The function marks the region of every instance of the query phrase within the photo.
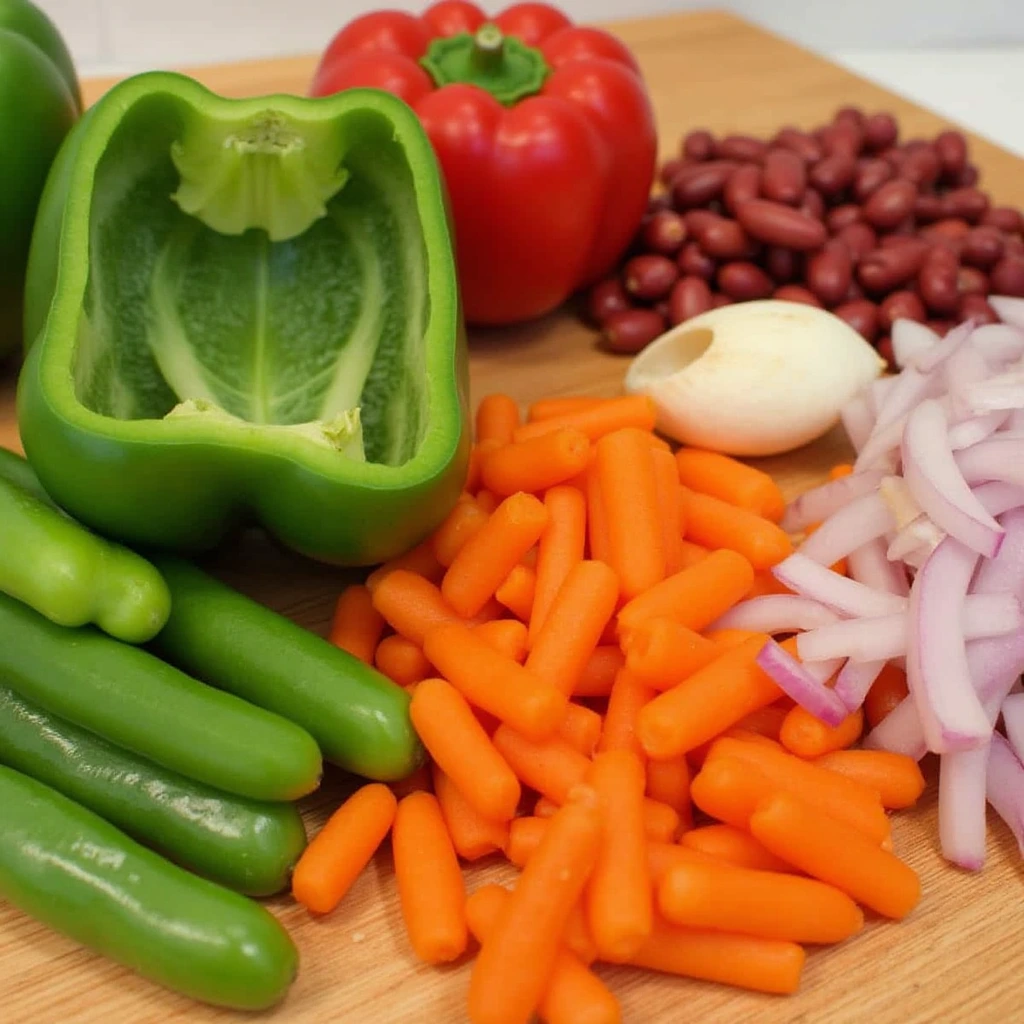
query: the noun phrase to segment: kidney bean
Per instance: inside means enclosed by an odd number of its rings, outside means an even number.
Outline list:
[[[880,294],[886,293],[903,284],[918,273],[924,261],[926,251],[914,246],[900,246],[895,248],[877,249],[863,257],[859,263],[857,271],[858,280],[869,292]]]
[[[797,205],[803,198],[807,183],[807,174],[804,162],[795,152],[782,148],[770,149],[765,157],[761,190],[765,199],[789,205]]]
[[[743,202],[737,209],[737,219],[750,236],[769,245],[777,245],[799,250],[813,250],[821,247],[825,242],[827,235],[824,225],[821,221],[790,207],[760,199]]]
[[[990,275],[991,294],[1024,297],[1024,260],[1017,256],[1006,255],[992,269]]]
[[[829,231],[835,233],[852,224],[862,222],[861,209],[858,204],[849,203],[837,206],[826,213],[825,221]]]
[[[833,313],[859,333],[869,342],[873,340],[878,331],[878,307],[868,300],[860,299],[845,302],[833,309]]]
[[[895,144],[898,137],[898,126],[893,116],[887,113],[876,113],[867,117],[864,123],[864,139],[865,147],[874,152],[880,152]]]
[[[634,257],[627,262],[623,269],[623,284],[627,293],[637,298],[650,301],[660,299],[667,295],[679,276],[679,272],[676,263],[664,256],[653,254],[645,254]]]
[[[848,187],[853,181],[856,171],[856,163],[850,154],[834,154],[826,157],[811,167],[808,174],[808,182],[825,197],[833,197]]]
[[[878,228],[894,228],[911,214],[917,194],[915,186],[908,180],[898,178],[882,185],[872,194],[863,207],[863,216],[867,222]]]
[[[978,222],[988,209],[989,200],[986,194],[973,187],[961,187],[946,193],[943,199],[943,206],[946,217],[959,218],[972,223]]]
[[[921,233],[924,238],[932,241],[953,242],[957,243],[957,249],[971,229],[969,224],[965,220],[945,218],[923,229]]]
[[[670,159],[663,164],[659,171],[658,177],[661,183],[667,188],[671,188],[675,179],[686,167],[691,166],[684,159]]]
[[[686,242],[677,257],[676,262],[681,274],[687,276],[696,276],[709,281],[714,274],[716,267],[716,262],[704,253],[697,242]]]
[[[1000,323],[999,318],[984,296],[976,293],[969,293],[962,296],[958,311],[958,320],[974,319],[982,324]]]
[[[720,219],[720,215],[709,210],[702,209],[688,211],[682,215],[688,238],[699,237],[700,233],[710,224]]]
[[[669,310],[669,304],[667,299],[663,299],[653,304],[651,308],[665,319],[668,320]]]
[[[997,228],[990,226],[979,226],[971,230],[964,238],[961,253],[962,260],[971,266],[986,269],[995,264],[1003,254],[1005,247],[1002,234]]]
[[[1024,219],[1019,211],[1013,208],[1005,207],[991,207],[982,215],[981,224],[994,226],[1001,231],[1012,233],[1019,233],[1024,225]]]
[[[587,313],[589,318],[594,324],[601,325],[611,314],[624,311],[632,307],[631,300],[618,277],[611,277],[598,282],[591,287],[587,296]]]
[[[797,208],[803,213],[819,221],[824,221],[826,206],[824,199],[816,189],[808,187],[805,191],[803,200]]]
[[[888,369],[892,370],[896,369],[894,351],[892,341],[890,335],[884,335],[875,341],[875,348],[879,356],[885,360]]]
[[[729,296],[719,293],[714,293],[712,296],[712,303],[711,308],[716,309],[733,304],[733,300]]]
[[[948,333],[956,325],[953,320],[941,319],[931,319],[925,322],[928,327],[941,337]]]
[[[687,236],[685,221],[676,211],[662,209],[654,213],[644,226],[642,234],[643,243],[653,252],[668,256],[673,255],[679,250]]]
[[[605,347],[614,352],[622,354],[634,354],[638,352],[666,330],[666,321],[662,314],[653,309],[635,308],[629,310],[613,313],[604,321],[602,333]]]
[[[962,266],[957,273],[957,290],[960,295],[971,294],[989,294],[989,281],[985,273],[976,267]]]
[[[951,261],[944,259],[940,254],[946,251],[936,249],[931,252],[920,269],[917,282],[918,290],[929,311],[942,316],[954,314],[959,302],[958,283],[958,269],[955,259]]]
[[[767,248],[763,261],[765,268],[775,281],[780,284],[790,283],[800,275],[801,267],[801,256],[793,250],[782,247],[772,246]]]
[[[823,147],[827,155],[834,156],[841,155],[850,158],[857,158],[862,147],[864,136],[863,129],[858,125],[847,120],[835,122],[825,127],[821,139]]]
[[[712,157],[715,147],[715,140],[711,133],[704,129],[697,129],[688,133],[683,139],[681,151],[684,158],[693,161],[706,161]]]
[[[940,161],[942,173],[947,179],[951,179],[960,173],[967,162],[967,141],[959,131],[948,130],[942,132],[935,138],[934,147]]]
[[[643,223],[645,224],[656,214],[662,211],[671,210],[671,197],[665,193],[658,193],[660,194],[650,196],[648,200]]]
[[[874,250],[877,245],[877,237],[875,231],[868,225],[862,222],[858,222],[848,225],[836,233],[835,239],[843,244],[847,249],[855,263]]]
[[[737,165],[732,161],[719,160],[689,165],[680,171],[673,180],[672,187],[673,200],[677,209],[684,210],[703,206],[720,195],[729,176]]]
[[[689,276],[679,279],[673,287],[668,300],[668,321],[673,325],[683,322],[712,308],[712,293],[706,280],[702,277]]]
[[[723,194],[723,201],[726,209],[735,214],[738,204],[749,199],[757,198],[761,192],[762,173],[760,165],[749,163],[740,166],[732,172],[724,187]]]
[[[1005,255],[1012,256],[1024,257],[1024,240],[1019,235],[1011,234],[1004,234]]]
[[[944,209],[942,197],[929,193],[924,193],[916,196],[913,212],[916,219],[919,223],[930,223],[941,219],[944,215]]]
[[[837,124],[844,123],[849,123],[859,128],[863,127],[865,120],[865,114],[861,109],[855,106],[850,105],[839,108],[834,115],[833,122]]]
[[[927,317],[927,313],[921,300],[915,292],[907,290],[902,290],[891,293],[879,304],[879,325],[881,330],[886,331],[891,330],[893,322],[898,319],[908,319],[923,323]]]
[[[779,286],[772,295],[773,299],[798,303],[822,308],[822,302],[813,293],[803,286],[792,284]]]
[[[863,203],[882,185],[891,179],[895,173],[894,169],[888,161],[876,158],[859,161],[853,184],[854,195],[859,202]]]
[[[725,264],[718,270],[717,283],[721,291],[732,299],[743,301],[770,297],[776,286],[770,277],[756,264],[745,261],[737,261]]]
[[[864,290],[855,278],[851,282],[849,289],[843,299],[843,303],[865,300],[866,296]]]
[[[950,183],[960,187],[972,187],[976,185],[980,177],[980,173],[977,167],[971,164],[967,164],[956,178],[956,180]]]
[[[911,246],[926,250],[929,248],[928,243],[919,237],[911,234],[894,232],[881,237],[879,243],[879,247],[885,249],[898,248]]]
[[[829,306],[839,303],[847,292],[852,276],[853,264],[848,250],[840,243],[815,254],[809,258],[805,276],[808,287],[824,304]]]
[[[938,179],[941,172],[941,165],[939,157],[933,146],[924,142],[909,143],[904,157],[900,163],[899,175],[919,187],[927,187],[933,185]]]
[[[772,144],[789,150],[796,153],[807,164],[813,164],[822,158],[824,154],[820,145],[812,136],[793,127],[785,127],[778,132],[773,140]]]
[[[715,148],[715,156],[719,159],[738,161],[760,162],[764,157],[768,147],[764,141],[749,136],[736,134],[725,137],[717,142]]]
[[[736,221],[719,217],[714,223],[710,223],[701,231],[698,240],[703,251],[709,256],[720,259],[738,259],[750,254],[751,240],[743,229]]]

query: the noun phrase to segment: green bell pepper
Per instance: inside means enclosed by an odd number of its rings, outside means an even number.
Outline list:
[[[233,527],[257,522],[294,551],[337,564],[370,565],[418,543],[452,508],[464,481],[469,451],[467,358],[445,193],[436,159],[415,114],[396,97],[357,88],[322,99],[280,96],[227,100],[182,75],[154,71],[121,82],[85,114],[57,158],[42,198],[29,260],[24,331],[30,345],[19,383],[18,412],[23,447],[48,494],[82,523],[128,544],[194,553],[213,548]]]
[[[42,11],[27,0],[0,0],[0,129],[4,141],[0,148],[0,361],[17,349],[21,342],[22,300],[25,270],[34,219],[47,174],[61,144],[82,110],[79,87],[72,59],[56,27]]]

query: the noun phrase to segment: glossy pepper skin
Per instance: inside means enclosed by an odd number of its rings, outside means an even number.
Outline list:
[[[67,138],[48,179],[33,238],[26,285],[25,334],[30,346],[19,381],[17,418],[25,450],[48,495],[83,524],[128,545],[193,553],[210,549],[238,525],[257,524],[303,555],[337,564],[366,565],[387,559],[421,540],[442,520],[459,495],[468,462],[468,364],[444,190],[436,159],[420,124],[406,106],[387,93],[360,89],[319,100],[286,95],[240,100],[220,98],[184,75],[148,72],[117,85],[91,108]]]
[[[22,298],[25,270],[34,219],[47,174],[63,140],[81,112],[81,99],[74,65],[59,31],[43,11],[27,0],[0,0],[0,132],[4,141],[0,148],[0,363],[20,346]]]
[[[656,164],[656,133],[651,106],[635,59],[619,40],[600,29],[573,25],[558,9],[542,3],[514,4],[489,21],[479,7],[464,0],[440,0],[419,17],[399,11],[380,11],[357,18],[339,31],[323,54],[311,86],[311,95],[324,95],[351,87],[370,86],[394,92],[412,106],[423,123],[444,169],[455,221],[460,282],[467,321],[485,326],[528,320],[553,310],[575,290],[608,272],[631,240],[644,212]]]

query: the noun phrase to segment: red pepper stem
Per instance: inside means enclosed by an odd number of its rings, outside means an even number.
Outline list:
[[[499,27],[492,23],[485,23],[475,32],[474,43],[470,59],[477,72],[484,75],[493,75],[501,70],[504,60],[505,38]]]

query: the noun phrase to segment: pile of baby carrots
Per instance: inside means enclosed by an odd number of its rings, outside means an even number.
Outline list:
[[[792,540],[779,526],[784,499],[769,475],[714,452],[670,449],[656,434],[653,404],[645,397],[548,399],[531,405],[524,423],[512,398],[494,393],[480,403],[471,466],[463,497],[431,538],[340,595],[331,639],[411,691],[411,716],[432,763],[396,791],[378,783],[364,786],[337,810],[306,850],[294,873],[293,895],[314,913],[332,912],[389,832],[401,907],[412,950],[426,963],[450,963],[478,943],[467,999],[472,1024],[526,1024],[535,1013],[551,1024],[601,1024],[622,1019],[617,1000],[590,966],[600,960],[773,993],[795,992],[809,946],[839,943],[863,928],[865,910],[884,918],[902,919],[919,901],[919,878],[892,850],[888,810],[910,807],[924,790],[924,780],[913,758],[856,748],[866,712],[830,728],[788,699],[754,661],[768,636],[717,628],[718,618],[747,596],[781,589],[767,570],[792,552]],[[496,853],[522,870],[512,888],[487,884],[468,895],[461,865]],[[890,666],[874,685],[865,716],[875,725],[907,692],[902,671]]]

